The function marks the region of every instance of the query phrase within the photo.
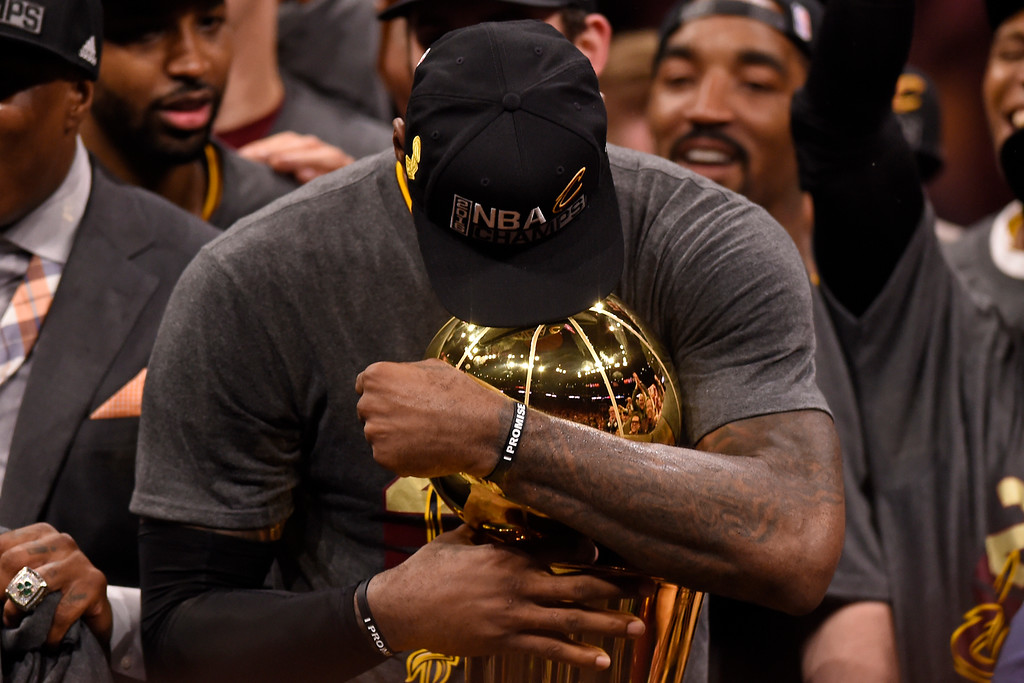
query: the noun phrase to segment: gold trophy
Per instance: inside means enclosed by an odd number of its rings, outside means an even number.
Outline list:
[[[614,294],[585,311],[556,322],[516,329],[481,327],[454,318],[444,325],[428,347],[427,356],[439,358],[529,407],[630,439],[675,444],[681,425],[680,401],[670,361],[641,322]],[[629,612],[646,622],[646,634],[638,640],[586,637],[581,639],[606,651],[613,662],[607,670],[594,672],[526,655],[504,655],[466,659],[466,681],[473,683],[678,683],[682,680],[704,594],[655,578],[658,587],[652,597],[637,596],[605,602],[598,607]],[[577,531],[507,498],[498,485],[464,473],[431,480],[439,496],[466,523],[501,543],[574,547],[583,539]],[[551,571],[640,576],[621,559],[603,548],[595,565],[552,564]]]

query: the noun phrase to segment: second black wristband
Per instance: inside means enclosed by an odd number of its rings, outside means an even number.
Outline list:
[[[366,579],[359,584],[355,592],[355,597],[359,612],[360,621],[365,631],[371,642],[382,656],[391,657],[393,652],[387,644],[374,620],[368,604],[367,593],[368,585],[371,579]]]

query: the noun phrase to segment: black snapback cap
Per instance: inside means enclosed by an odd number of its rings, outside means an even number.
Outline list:
[[[814,44],[824,16],[824,8],[818,0],[772,0],[779,12],[744,0],[679,0],[665,16],[658,30],[658,48],[654,64],[659,62],[664,54],[668,40],[684,23],[703,17],[724,15],[751,18],[766,24],[780,32],[808,57],[812,56]]]
[[[596,75],[588,59],[557,30],[542,22],[529,20],[484,23],[450,32],[436,42],[417,67],[406,117],[405,168],[421,251],[432,286],[444,306],[456,317],[484,326],[517,327],[559,319],[587,309],[612,292],[621,275],[623,256],[622,226],[606,150],[607,118]]]
[[[593,13],[598,11],[596,0],[500,0],[507,4],[556,9],[566,7],[576,7]],[[427,8],[432,4],[437,5],[442,4],[447,0],[399,0],[378,14],[378,20],[388,20],[406,15],[415,8]]]
[[[81,70],[93,81],[98,77],[103,35],[103,10],[101,0],[0,0],[0,48],[6,51],[16,50],[20,44],[54,56],[66,63]]]

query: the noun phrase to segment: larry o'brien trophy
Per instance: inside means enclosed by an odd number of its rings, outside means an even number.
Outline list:
[[[642,324],[614,295],[587,310],[561,321],[516,329],[481,327],[453,318],[440,329],[428,348],[426,356],[440,358],[529,407],[630,439],[674,444],[681,427],[681,407],[670,362]],[[471,683],[680,683],[704,595],[657,579],[658,588],[652,597],[633,597],[604,602],[600,607],[629,612],[645,621],[646,634],[637,640],[588,637],[582,639],[605,650],[613,661],[607,670],[594,672],[525,655],[507,655],[466,659],[466,680]],[[507,498],[495,483],[462,473],[431,480],[441,499],[469,525],[500,543],[576,547],[582,538],[578,532]],[[594,565],[552,565],[552,571],[602,573],[620,576],[639,575],[617,556],[602,548]]]

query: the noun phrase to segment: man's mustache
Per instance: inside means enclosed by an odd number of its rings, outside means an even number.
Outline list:
[[[690,131],[676,140],[672,148],[674,156],[682,156],[678,153],[684,148],[689,147],[691,142],[695,140],[715,140],[722,143],[729,148],[728,153],[740,163],[746,163],[749,156],[744,147],[737,141],[725,133],[717,126],[710,126],[696,123]]]

